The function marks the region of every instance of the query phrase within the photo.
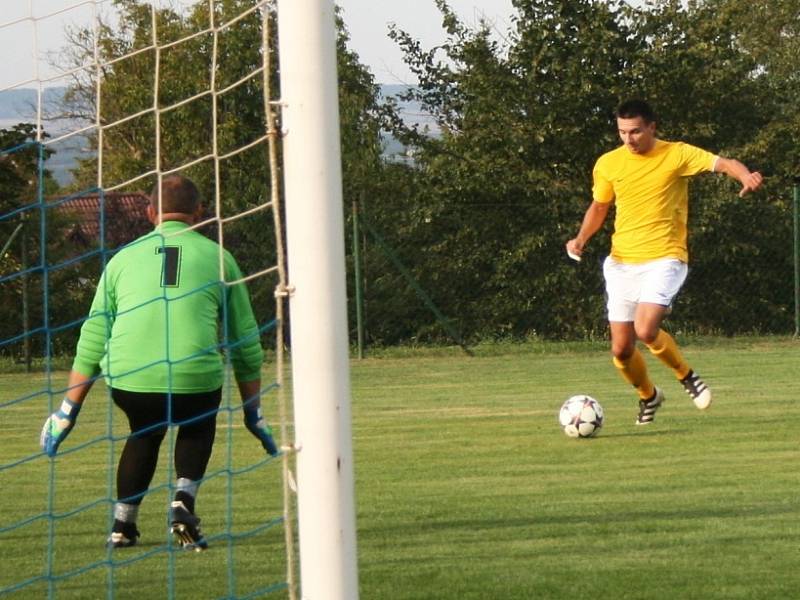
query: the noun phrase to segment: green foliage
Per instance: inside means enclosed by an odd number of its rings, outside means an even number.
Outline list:
[[[434,116],[435,131],[403,123],[398,115],[389,123],[394,135],[415,149],[413,167],[404,177],[405,201],[373,205],[371,214],[445,314],[449,315],[468,338],[544,336],[550,338],[601,337],[605,328],[603,289],[597,262],[608,249],[610,224],[594,240],[582,265],[569,264],[562,246],[575,233],[591,196],[591,167],[598,156],[618,145],[612,112],[620,100],[637,96],[651,99],[659,115],[659,132],[666,139],[680,139],[740,160],[768,176],[764,191],[740,201],[735,183],[706,175],[691,185],[690,246],[693,267],[673,327],[685,331],[790,331],[791,288],[785,273],[791,272],[790,189],[800,146],[800,87],[797,83],[798,2],[757,2],[766,20],[752,21],[753,8],[734,1],[719,2],[655,0],[637,8],[624,3],[589,0],[516,0],[512,29],[501,42],[487,22],[472,29],[460,22],[445,0],[435,0],[448,39],[435,49],[426,49],[409,33],[392,28],[389,35],[398,43],[420,84],[404,95]],[[382,305],[382,280],[373,280],[370,334],[378,341],[438,339],[443,333],[422,310],[417,311],[404,332],[383,325],[394,307]]]
[[[433,127],[406,124],[399,116],[396,99],[381,97],[373,76],[350,48],[346,24],[338,17],[337,58],[344,200],[348,216],[353,201],[466,339],[601,338],[605,335],[603,284],[598,264],[608,247],[610,226],[596,236],[580,266],[566,260],[562,246],[575,232],[591,195],[591,168],[597,157],[618,144],[612,111],[621,99],[643,95],[656,105],[661,137],[688,141],[760,169],[767,177],[763,192],[739,201],[734,182],[705,175],[692,182],[690,226],[691,274],[669,326],[680,332],[785,332],[791,330],[791,184],[800,160],[800,87],[797,68],[800,19],[796,0],[741,2],[654,0],[633,6],[619,0],[515,0],[510,31],[501,33],[487,23],[468,28],[444,0],[433,0],[441,12],[445,43],[428,50],[407,31],[389,29],[420,82],[403,96],[431,115]],[[224,155],[251,142],[265,131],[263,77],[244,77],[262,65],[259,13],[253,12],[233,27],[220,29],[216,55],[205,1],[180,10],[161,7],[155,15],[159,41],[170,45],[157,52],[150,47],[153,36],[150,4],[139,0],[116,0],[122,18],[99,29],[99,53],[108,62],[100,74],[103,134],[91,142],[104,153],[101,175],[93,158],[80,166],[74,190],[113,186],[148,191],[156,168],[169,169],[197,160],[187,171],[211,202],[216,196],[212,151]],[[362,232],[368,342],[378,345],[438,342],[447,335],[386,255]],[[224,219],[263,203],[271,185],[263,143],[220,161],[220,211]],[[276,262],[270,215],[260,212],[221,227],[225,243],[249,274]],[[96,100],[94,74],[81,71],[67,94],[76,114],[94,115]],[[94,31],[76,30],[64,59],[82,65],[94,50]],[[273,281],[261,278],[250,284],[258,315],[274,314]],[[413,155],[408,161],[388,162],[382,154],[381,127],[407,145]],[[253,5],[253,0],[226,0],[212,3],[217,26]],[[72,284],[73,305],[88,306],[92,286]],[[275,59],[268,68],[273,97],[279,97]],[[218,90],[240,82],[215,98],[205,93],[214,78]],[[162,109],[158,122],[160,153],[156,153],[154,105]]]
[[[0,355],[13,357],[17,359],[28,358],[35,353],[42,355],[47,343],[41,332],[45,325],[45,289],[61,289],[65,291],[76,283],[63,270],[53,272],[47,282],[44,277],[45,265],[54,265],[63,261],[68,251],[62,232],[64,222],[47,204],[48,198],[57,191],[58,185],[49,171],[42,166],[54,152],[40,142],[50,137],[43,130],[37,138],[37,127],[29,123],[20,123],[9,129],[0,129],[0,243],[6,250],[0,258],[0,341]],[[62,315],[69,310],[67,306],[59,305],[56,311],[63,309]]]
[[[344,198],[354,198],[365,189],[369,189],[374,182],[375,176],[381,169],[381,147],[380,142],[381,124],[379,103],[379,88],[372,75],[359,61],[358,55],[348,48],[349,36],[346,25],[337,14],[337,65],[339,81],[339,105]]]
[[[54,152],[37,141],[37,130],[35,125],[28,123],[20,123],[9,129],[0,129],[0,215],[6,225],[9,221],[8,214],[35,204],[43,197],[52,192],[57,186],[50,172],[41,166]],[[49,137],[47,133],[43,131],[41,139]]]
[[[425,247],[415,257],[422,285],[433,292],[444,313],[456,318],[469,337],[524,335],[569,336],[595,335],[602,313],[598,306],[587,306],[585,299],[595,295],[601,284],[596,272],[576,279],[574,266],[563,260],[563,242],[582,214],[592,162],[612,138],[607,125],[625,81],[620,75],[633,48],[627,28],[614,20],[621,8],[587,2],[520,2],[508,48],[501,50],[486,24],[474,32],[460,24],[445,2],[439,2],[449,39],[436,53],[424,52],[408,34],[394,30],[393,35],[406,52],[408,64],[419,77],[419,86],[407,95],[433,114],[441,132],[435,137],[396,123],[397,136],[418,146],[415,175],[420,194],[412,198],[410,235],[413,247]]]
[[[67,95],[75,110],[93,116],[98,109],[104,130],[90,139],[96,150],[102,150],[102,172],[98,174],[98,161],[94,157],[83,162],[76,173],[75,189],[90,189],[97,185],[149,193],[156,180],[156,170],[171,171],[192,164],[180,171],[198,183],[209,216],[218,211],[224,221],[208,227],[205,232],[212,238],[223,237],[225,246],[235,255],[245,274],[255,273],[277,262],[271,212],[262,210],[242,219],[225,220],[269,201],[270,182],[266,141],[254,144],[266,134],[261,11],[252,11],[231,25],[233,20],[254,6],[253,0],[226,0],[213,3],[213,22],[219,29],[216,44],[210,27],[209,3],[196,3],[187,9],[158,8],[154,16],[159,49],[153,48],[154,26],[149,3],[136,0],[117,0],[118,19],[100,28],[98,40],[100,59],[107,62],[99,82],[92,77],[76,78]],[[249,285],[258,315],[274,315],[273,278],[258,278]],[[81,65],[93,50],[93,31],[81,30],[72,33],[73,61]],[[274,15],[271,11],[267,17],[272,23],[271,48],[275,51]],[[91,298],[88,292],[77,304],[87,308]],[[95,90],[100,83],[99,106]],[[212,95],[212,83],[220,93]]]
[[[266,134],[262,41],[262,14],[255,10],[228,28],[224,26],[256,4],[253,0],[228,0],[213,2],[215,24],[220,28],[216,46],[209,25],[209,2],[200,2],[183,11],[161,8],[156,11],[157,38],[166,47],[158,53],[150,47],[153,36],[150,4],[139,0],[117,0],[120,18],[100,30],[100,59],[113,62],[102,71],[100,104],[102,120],[108,127],[91,141],[103,151],[102,186],[129,185],[125,188],[148,191],[155,182],[155,169],[168,170],[199,160],[184,172],[197,182],[212,214],[217,199],[223,220],[269,202],[271,179],[265,141],[242,152],[238,151]],[[359,63],[357,56],[347,48],[347,30],[339,19],[337,49],[340,83],[340,105],[345,193],[348,198],[380,178],[374,175],[380,168],[380,125],[377,100],[378,90],[370,73]],[[261,211],[242,219],[231,220],[206,232],[214,238],[222,234],[225,246],[237,258],[245,274],[257,272],[277,262],[271,212]],[[252,279],[249,285],[256,313],[267,322],[275,312],[274,277]],[[95,79],[76,79],[68,94],[74,108],[92,116],[96,110]],[[276,100],[280,95],[277,68],[276,14],[268,7],[271,52],[268,65],[269,97]],[[91,31],[73,31],[74,63],[81,64],[93,50]],[[76,175],[78,189],[97,185],[97,160],[91,159],[82,164]],[[216,90],[226,90],[214,98],[209,92],[213,80]],[[223,157],[216,172],[212,153]],[[157,127],[153,106],[161,109]],[[219,199],[215,186],[218,174]]]

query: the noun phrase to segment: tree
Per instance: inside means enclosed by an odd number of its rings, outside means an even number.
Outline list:
[[[37,138],[37,126],[29,123],[20,123],[9,129],[0,129],[0,234],[5,251],[0,258],[1,276],[4,284],[0,288],[0,339],[5,341],[0,348],[0,353],[9,356],[30,356],[31,352],[41,352],[44,348],[44,331],[48,324],[44,316],[43,305],[44,290],[48,288],[45,272],[64,258],[64,244],[59,236],[48,236],[47,232],[58,232],[62,222],[48,205],[47,198],[58,189],[58,184],[43,164],[54,153],[40,142],[49,136],[43,130]],[[64,274],[49,273],[53,289],[64,283]],[[40,330],[38,334],[28,335],[30,330]]]
[[[703,178],[692,184],[692,222],[689,244],[692,255],[692,274],[679,301],[683,305],[673,326],[687,330],[715,331],[724,333],[786,331],[790,324],[791,287],[785,284],[785,273],[791,271],[791,208],[787,194],[792,164],[784,159],[787,151],[796,155],[800,129],[787,114],[795,114],[799,96],[792,97],[785,83],[792,71],[785,59],[791,45],[797,46],[786,27],[798,27],[798,2],[765,3],[763,13],[767,18],[755,25],[752,18],[754,7],[735,2],[692,2],[686,10],[674,2],[659,2],[649,14],[639,35],[648,42],[648,61],[641,66],[638,76],[646,85],[649,95],[659,100],[667,136],[686,140],[728,156],[735,156],[768,175],[762,194],[738,201],[734,183],[721,178]],[[691,99],[687,104],[670,100],[681,96]],[[655,70],[659,77],[647,77],[646,70]],[[743,235],[742,224],[747,223],[747,235]],[[793,16],[787,7],[794,4]]]
[[[407,93],[433,115],[440,132],[434,137],[395,121],[396,135],[417,147],[415,157],[421,195],[409,212],[412,246],[424,248],[424,262],[416,268],[424,287],[435,292],[445,314],[457,316],[464,331],[475,337],[519,335],[593,335],[602,307],[596,302],[588,306],[587,299],[595,296],[601,283],[595,273],[583,279],[574,277],[574,267],[562,259],[567,227],[579,219],[585,206],[586,188],[593,159],[610,138],[607,123],[624,83],[625,64],[635,50],[628,30],[620,17],[623,6],[586,2],[519,2],[506,48],[500,48],[486,24],[474,32],[460,23],[445,1],[437,1],[449,40],[435,51],[425,51],[406,33],[395,30],[391,33],[405,51],[407,63],[419,79],[419,87]]]
[[[155,14],[159,42],[169,45],[158,54],[150,47],[153,35],[150,3],[139,0],[114,0],[120,18],[99,28],[98,48],[103,66],[98,83],[92,73],[78,72],[67,96],[74,114],[95,120],[97,84],[100,88],[100,117],[104,132],[91,138],[97,150],[102,146],[102,185],[150,190],[156,168],[166,170],[199,160],[184,173],[196,180],[206,199],[214,200],[217,174],[221,192],[221,218],[226,219],[264,204],[270,197],[270,176],[265,142],[239,152],[266,132],[263,80],[259,70],[263,66],[261,10],[246,12],[257,5],[256,0],[222,0],[213,3],[214,21],[220,31],[215,50],[212,33],[204,32],[209,23],[209,2],[199,2],[182,12],[161,7]],[[378,89],[371,75],[347,47],[348,33],[338,15],[337,54],[345,198],[351,200],[370,191],[381,179],[381,151]],[[271,215],[264,210],[243,219],[225,221],[223,228],[225,246],[235,254],[246,274],[277,263]],[[257,314],[274,315],[274,279],[260,278],[248,283]],[[72,31],[69,58],[74,65],[85,64],[94,51],[94,31]],[[271,56],[268,75],[272,98],[279,98],[276,25],[274,10],[268,7]],[[76,189],[91,189],[98,185],[97,160],[91,159],[82,163],[76,175]],[[157,150],[154,106],[160,107],[158,155]],[[216,96],[216,109],[210,93],[213,76],[216,90],[226,90]],[[223,156],[217,173],[211,155]],[[222,26],[242,14],[233,27]],[[193,36],[180,44],[175,41]],[[159,78],[155,79],[157,59]]]
[[[603,335],[604,311],[599,269],[569,265],[562,250],[591,197],[591,168],[598,155],[618,144],[612,113],[618,101],[638,95],[651,99],[660,113],[659,128],[666,139],[682,139],[769,170],[770,182],[756,199],[737,202],[733,183],[709,176],[693,184],[691,248],[695,273],[681,298],[683,317],[672,326],[692,331],[786,331],[790,286],[784,285],[789,243],[786,197],[780,196],[798,154],[797,1],[761,2],[767,16],[764,26],[753,24],[751,7],[734,2],[655,0],[636,8],[620,2],[585,0],[516,0],[513,28],[501,44],[486,23],[472,30],[460,22],[445,0],[435,0],[448,38],[443,45],[427,50],[407,32],[391,30],[419,84],[405,95],[433,115],[438,131],[426,133],[395,118],[389,123],[395,135],[415,149],[415,193],[401,214],[384,215],[385,222],[398,221],[393,242],[406,248],[406,259],[446,314],[457,317],[464,332],[477,338],[496,335],[562,337]],[[592,242],[590,260],[609,246],[603,233]],[[427,322],[417,322],[404,335],[412,339],[431,329]],[[740,234],[744,222],[748,223],[747,239]]]

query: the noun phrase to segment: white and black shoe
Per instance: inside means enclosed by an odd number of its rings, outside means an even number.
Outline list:
[[[696,374],[690,370],[686,377],[680,381],[688,395],[691,397],[696,407],[701,410],[705,410],[711,405],[712,399],[712,395],[710,390],[703,380]]]
[[[111,533],[106,542],[106,547],[117,549],[135,546],[140,535],[134,523],[125,523],[116,519]]]
[[[199,525],[200,519],[188,510],[185,506],[183,502],[175,500],[171,504],[170,518],[172,534],[176,536],[183,549],[190,550],[201,551],[207,549],[208,545],[203,535]]]
[[[663,392],[657,387],[655,387],[653,395],[649,399],[639,401],[639,414],[636,421],[636,425],[646,425],[653,422],[656,412],[660,406],[664,403],[665,399]]]

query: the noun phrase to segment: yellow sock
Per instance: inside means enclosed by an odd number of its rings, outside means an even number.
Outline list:
[[[649,377],[646,364],[642,355],[638,348],[634,348],[633,354],[627,359],[623,361],[613,357],[613,363],[625,380],[635,387],[641,399],[647,399],[654,395],[654,386]]]
[[[691,369],[683,357],[674,339],[665,330],[661,329],[652,344],[647,345],[650,352],[663,363],[673,370],[678,379],[682,379],[687,376]]]

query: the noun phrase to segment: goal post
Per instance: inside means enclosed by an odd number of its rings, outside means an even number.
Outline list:
[[[28,28],[34,57],[32,77],[15,84],[0,80],[0,90],[35,98],[35,111],[15,109],[23,125],[7,130],[1,122],[0,165],[6,176],[0,221],[4,231],[1,281],[9,316],[0,334],[0,357],[8,365],[21,352],[42,356],[43,380],[29,378],[0,394],[0,421],[13,420],[19,435],[0,447],[0,472],[17,482],[31,482],[33,503],[15,485],[0,489],[6,518],[0,525],[0,542],[19,545],[0,571],[0,595],[53,596],[65,594],[113,598],[135,580],[141,596],[173,598],[178,590],[200,590],[208,597],[276,596],[312,600],[358,600],[358,589],[343,208],[337,70],[337,33],[334,0],[64,0],[64,7],[45,10],[34,1],[14,4],[0,18],[0,34],[11,40],[18,27]],[[183,546],[164,525],[176,484],[174,419],[159,424],[172,430],[160,464],[134,513],[123,515],[145,542],[119,553],[107,544],[120,494],[114,478],[121,447],[134,435],[101,384],[97,384],[74,432],[54,457],[37,446],[42,424],[64,393],[53,357],[71,358],[100,275],[113,256],[153,228],[142,215],[148,187],[177,172],[191,178],[209,202],[200,233],[216,236],[220,273],[211,285],[248,285],[260,336],[275,328],[275,359],[262,373],[262,406],[266,420],[280,425],[281,460],[266,455],[244,423],[231,369],[230,350],[240,343],[223,322],[218,340],[200,353],[227,356],[215,449],[198,483],[205,491],[200,507],[206,536],[218,560],[176,558]],[[37,70],[46,57],[37,44],[39,32],[59,30],[64,18],[72,22],[51,75]],[[284,407],[283,318],[287,303],[290,310],[293,410]],[[124,315],[159,301],[169,324],[170,302],[203,291],[201,287],[154,293],[154,299],[120,309]],[[157,366],[167,370],[196,356],[170,356],[169,349],[136,370]],[[242,272],[234,282],[226,280],[224,251],[235,257]],[[36,240],[20,243],[28,216],[39,224]],[[279,60],[280,95],[273,91],[276,49]],[[61,165],[63,181],[50,180],[49,166]],[[165,325],[165,349],[171,348],[168,337],[182,333]],[[21,295],[23,303],[21,320],[12,310]],[[47,164],[50,154],[70,160]],[[79,461],[82,475],[78,483],[73,474]],[[43,110],[48,95],[58,104]],[[160,258],[152,277],[162,277]],[[122,203],[127,194],[139,200]],[[108,377],[121,376],[109,367]]]
[[[298,517],[301,592],[304,599],[346,600],[358,598],[355,522],[354,479],[351,427],[349,353],[347,322],[344,232],[340,148],[334,0],[278,0],[278,29],[282,110],[284,177],[294,414],[297,451]]]

